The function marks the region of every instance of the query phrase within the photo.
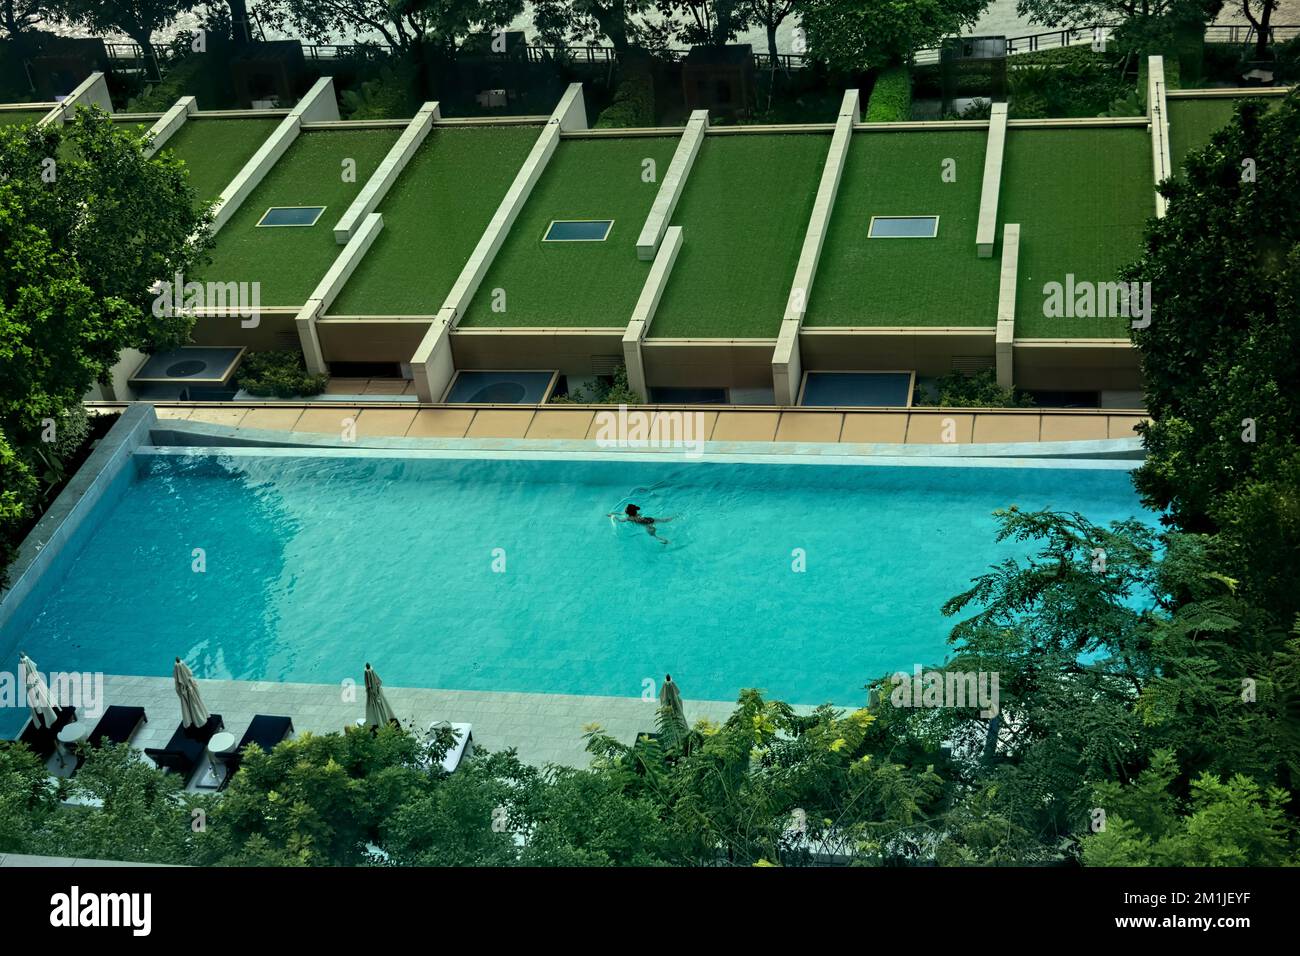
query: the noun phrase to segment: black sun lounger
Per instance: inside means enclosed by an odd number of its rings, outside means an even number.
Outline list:
[[[280,716],[257,715],[253,719],[238,745],[232,752],[222,759],[228,770],[219,789],[224,789],[228,784],[240,767],[244,750],[247,746],[254,745],[268,753],[294,730],[291,718]]]
[[[89,735],[84,745],[78,748],[77,770],[82,766],[89,751],[104,746],[128,743],[137,731],[142,723],[147,723],[147,717],[143,707],[114,705],[107,708]]]
[[[76,719],[75,707],[65,708],[55,708],[56,720],[53,727],[38,726],[32,718],[28,718],[17,740],[25,745],[44,762],[55,754],[57,746],[57,734],[62,728]]]
[[[142,723],[148,723],[144,707],[115,705],[108,707],[88,737],[88,746],[95,748],[107,745],[128,743]]]
[[[187,782],[203,757],[208,742],[214,734],[222,730],[224,726],[221,716],[214,713],[203,727],[189,728],[179,725],[165,748],[146,748],[145,752],[161,769],[178,774]]]

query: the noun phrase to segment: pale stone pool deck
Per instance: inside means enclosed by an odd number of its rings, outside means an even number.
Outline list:
[[[410,719],[421,728],[439,720],[470,723],[475,747],[495,751],[515,747],[522,761],[537,765],[552,763],[575,767],[587,767],[591,756],[585,751],[584,727],[596,722],[615,739],[631,744],[638,732],[654,730],[657,702],[637,698],[403,688],[384,683],[384,691],[398,718],[405,724]],[[211,713],[221,713],[226,729],[239,740],[256,714],[291,717],[297,734],[337,732],[364,716],[364,689],[359,668],[351,701],[345,700],[343,686],[262,681],[199,680],[200,692]],[[130,742],[137,749],[164,747],[180,722],[179,704],[171,677],[105,675],[104,705],[144,706],[148,720]],[[734,701],[685,701],[686,716],[693,723],[703,717],[720,723],[734,710]]]

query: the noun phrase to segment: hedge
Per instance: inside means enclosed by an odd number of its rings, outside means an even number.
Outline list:
[[[236,374],[236,385],[252,395],[262,397],[274,396],[281,398],[308,397],[320,394],[326,387],[328,376],[323,374],[312,374],[307,371],[302,354],[296,350],[274,350],[248,353],[242,361]]]
[[[882,71],[877,77],[869,98],[866,115],[866,122],[890,122],[907,121],[911,119],[912,90],[910,73],[906,65]]]
[[[627,75],[616,88],[611,104],[601,112],[594,124],[594,129],[652,127],[655,121],[655,100],[653,79],[649,73],[640,71]]]

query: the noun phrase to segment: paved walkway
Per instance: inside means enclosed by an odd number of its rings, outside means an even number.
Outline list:
[[[524,762],[540,765],[547,762],[583,768],[590,763],[583,736],[588,725],[598,724],[614,737],[630,744],[638,732],[654,730],[657,704],[636,698],[440,690],[396,687],[385,684],[384,691],[399,719],[423,727],[440,720],[471,723],[474,745],[495,751],[515,747]],[[359,672],[356,687],[261,681],[198,680],[202,695],[210,711],[222,715],[226,730],[240,738],[255,714],[291,717],[297,734],[339,731],[364,716],[364,690]],[[105,677],[104,705],[144,706],[148,720],[131,742],[137,748],[164,747],[175,730],[181,716],[172,678],[110,675]],[[721,722],[735,709],[732,702],[688,700],[685,713],[692,723],[702,717]]]
[[[922,444],[964,444],[1069,441],[1133,438],[1136,425],[1147,417],[1141,411],[1082,410],[959,410],[912,409],[892,411],[782,410],[768,408],[716,410],[682,408],[658,409],[643,409],[650,414],[699,413],[702,433],[692,435],[702,441]],[[308,403],[168,403],[155,406],[159,419],[185,420],[234,428],[321,434],[339,433],[353,420],[358,437],[537,439],[595,439],[602,426],[597,407],[428,406],[368,404],[364,407],[332,402]]]

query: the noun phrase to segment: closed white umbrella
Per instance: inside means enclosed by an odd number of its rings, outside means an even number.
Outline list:
[[[382,682],[369,663],[366,663],[364,678],[366,694],[365,712],[366,726],[371,727],[377,727],[384,726],[396,719],[395,715],[382,689]]]
[[[49,690],[36,665],[25,653],[20,653],[20,671],[23,675],[23,680],[27,701],[32,713],[32,718],[36,726],[53,727],[57,720],[57,715],[54,709]]]
[[[203,727],[209,722],[210,714],[201,697],[198,685],[190,669],[178,656],[175,660],[173,673],[176,692],[180,701],[182,722],[183,727]]]

